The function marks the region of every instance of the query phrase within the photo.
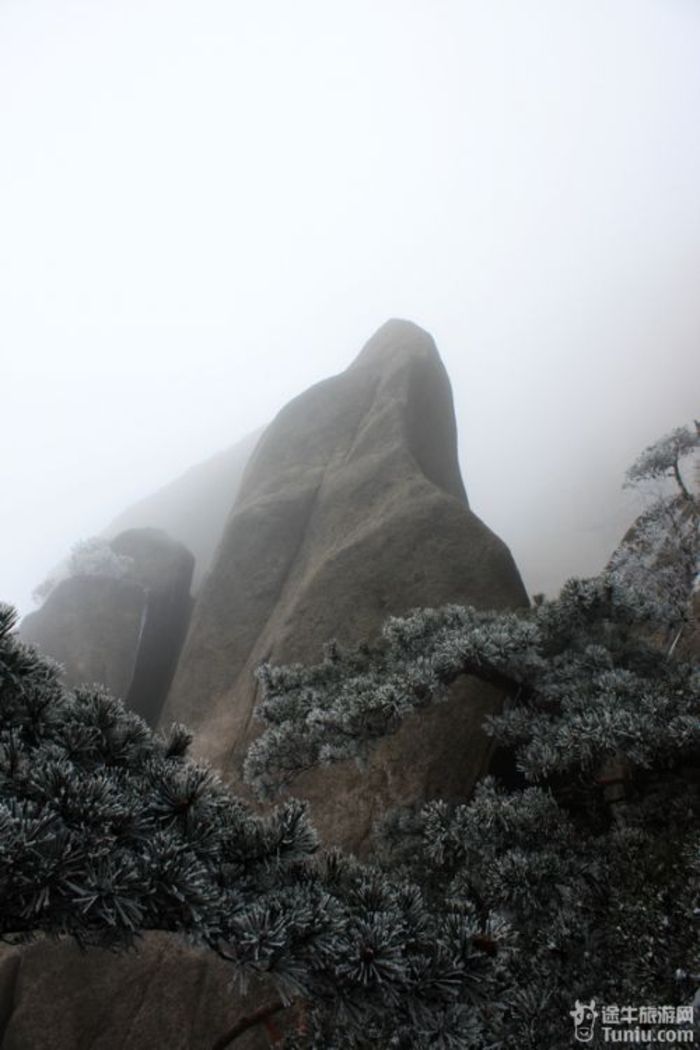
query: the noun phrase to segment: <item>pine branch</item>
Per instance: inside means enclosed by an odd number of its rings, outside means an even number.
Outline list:
[[[282,1000],[278,999],[262,1006],[250,1014],[243,1017],[237,1022],[213,1044],[212,1050],[225,1050],[241,1036],[254,1027],[264,1022],[288,1008],[289,1004],[285,1004]]]

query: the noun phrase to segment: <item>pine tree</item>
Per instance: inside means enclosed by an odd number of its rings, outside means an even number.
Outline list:
[[[231,794],[208,767],[188,759],[189,732],[177,725],[163,738],[97,686],[68,691],[60,684],[58,667],[16,639],[13,610],[0,605],[0,938],[19,944],[40,932],[53,937],[71,936],[84,946],[128,947],[147,930],[173,931],[227,959],[244,984],[248,977],[264,976],[276,995],[218,1041],[217,1050],[229,1045],[253,1023],[309,1001],[305,1045],[332,1048],[378,1046],[455,1048],[464,1045],[462,1034],[475,1024],[471,1003],[480,996],[488,999],[497,982],[496,966],[479,939],[501,929],[463,904],[427,899],[415,882],[319,849],[301,803],[291,801],[261,818]]]

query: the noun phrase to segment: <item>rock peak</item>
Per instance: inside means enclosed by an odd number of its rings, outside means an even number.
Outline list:
[[[382,324],[368,341],[350,366],[351,369],[362,367],[377,367],[397,359],[404,360],[408,358],[432,358],[438,363],[440,360],[436,345],[431,335],[415,323],[405,319],[393,318]]]
[[[351,645],[374,638],[388,616],[453,602],[485,608],[508,608],[528,601],[508,548],[469,510],[457,459],[457,438],[450,382],[432,338],[415,324],[395,319],[380,327],[348,370],[313,386],[284,407],[264,433],[250,461],[210,573],[199,593],[189,633],[163,715],[163,724],[180,720],[195,730],[197,751],[218,765],[240,792],[243,758],[257,731],[254,711],[258,698],[255,670],[261,663],[316,662],[330,638]],[[480,718],[497,707],[499,695],[474,685],[469,696],[424,712],[403,732],[383,743],[365,774],[353,767],[312,771],[295,785],[295,792],[308,800],[324,841],[362,850],[379,812],[435,796],[464,797],[487,760],[491,745],[479,733]]]

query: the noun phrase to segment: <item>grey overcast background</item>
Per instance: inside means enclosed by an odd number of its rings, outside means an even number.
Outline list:
[[[1,419],[0,596],[29,610],[31,590],[76,540],[97,533],[125,506],[270,419],[289,397],[348,365],[375,328],[392,315],[410,318],[433,333],[454,385],[464,478],[474,510],[510,544],[530,591],[555,589],[568,574],[598,571],[634,510],[619,487],[624,469],[640,448],[700,410],[700,4],[692,0],[0,0],[0,291]]]

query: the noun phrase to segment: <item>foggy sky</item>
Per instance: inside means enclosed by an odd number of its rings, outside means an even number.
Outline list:
[[[700,414],[700,4],[692,0],[85,0],[0,0],[0,406],[4,449],[0,464],[0,597],[29,610],[31,590],[76,540],[97,533],[125,506],[268,420],[296,393],[347,366],[375,329],[389,317],[408,317],[433,333],[453,383],[465,480],[472,507],[511,547],[530,591],[553,590],[569,574],[598,571],[633,511],[629,496],[618,492],[623,471],[638,450],[665,431]]]

